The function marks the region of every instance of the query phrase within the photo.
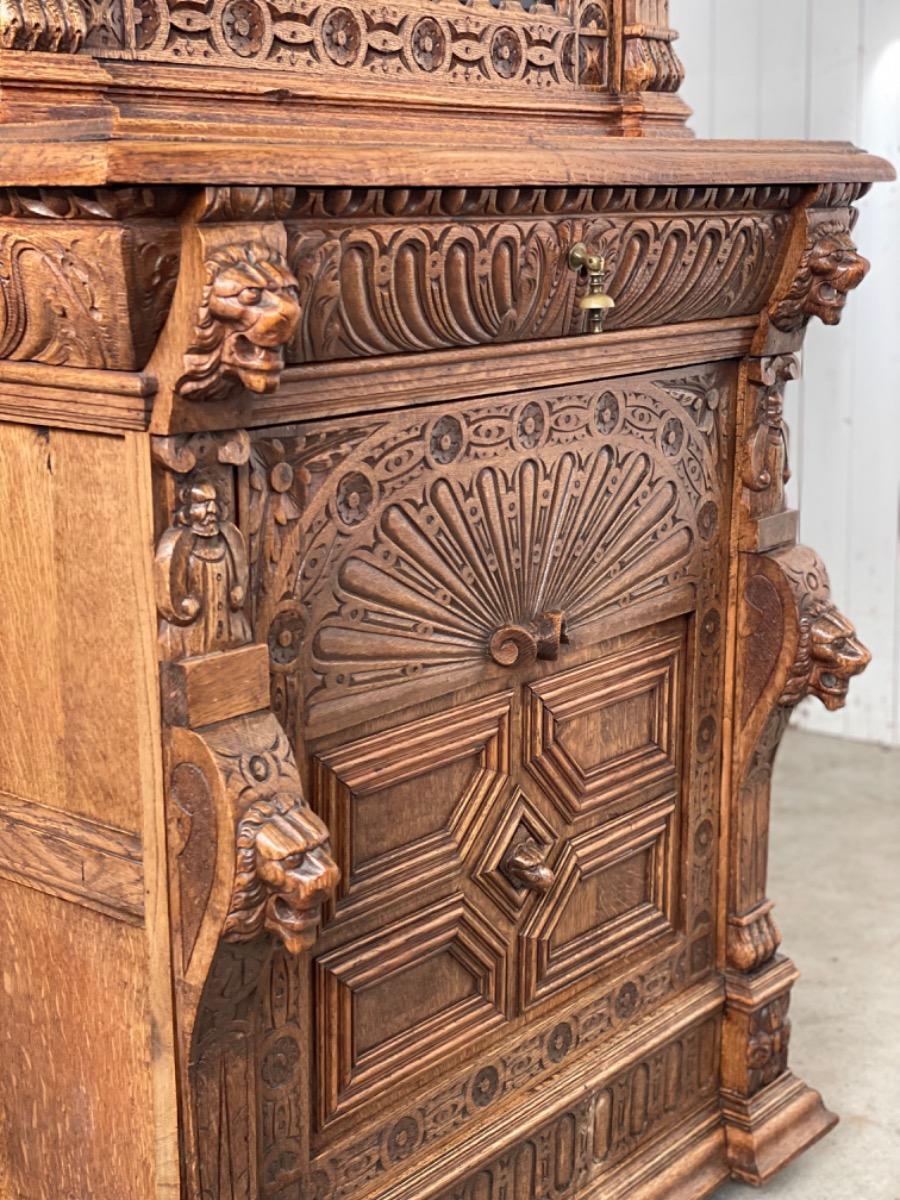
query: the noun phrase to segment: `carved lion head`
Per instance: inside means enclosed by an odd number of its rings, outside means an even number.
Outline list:
[[[335,890],[340,873],[330,854],[327,827],[295,792],[280,792],[267,799],[254,802],[240,821],[237,836],[237,874],[231,908],[225,926],[225,937],[234,941],[251,940],[264,930],[277,936],[289,952],[295,954],[311,947],[315,939],[322,903]]]
[[[786,331],[797,331],[813,316],[818,316],[826,325],[835,325],[840,322],[849,292],[861,285],[869,270],[870,264],[857,250],[848,229],[837,224],[827,224],[818,227],[815,240],[804,252],[792,289],[776,308],[773,317],[776,327]]]
[[[792,706],[808,695],[815,695],[827,709],[834,711],[843,707],[846,701],[850,679],[862,672],[872,659],[870,653],[860,641],[852,623],[829,601],[815,601],[800,618],[800,642],[794,668],[780,703]]]
[[[205,283],[193,344],[184,358],[186,370],[177,384],[180,395],[197,400],[221,400],[238,384],[260,395],[276,390],[284,363],[284,347],[296,330],[300,317],[297,281],[280,253],[263,242],[255,242],[226,248],[215,253],[205,264]]]

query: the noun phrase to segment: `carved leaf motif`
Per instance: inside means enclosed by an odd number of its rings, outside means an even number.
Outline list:
[[[13,233],[0,235],[0,359],[39,361],[59,366],[121,368],[130,367],[129,346],[121,344],[121,333],[112,317],[118,312],[113,269],[111,282],[99,268],[102,260],[114,264],[118,254],[118,234],[108,230],[84,240],[67,234],[63,239],[48,236],[41,231],[32,237]]]

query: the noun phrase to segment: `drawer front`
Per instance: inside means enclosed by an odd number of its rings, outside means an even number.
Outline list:
[[[360,422],[319,422],[255,434],[249,491],[255,508],[258,636],[269,638],[278,713],[304,750],[310,800],[329,825],[343,876],[304,984],[313,1054],[295,1061],[313,1169],[325,1195],[349,1197],[406,1171],[464,1128],[479,1129],[539,1078],[557,1074],[706,975],[712,966],[719,757],[724,659],[722,651],[734,367],[723,365],[413,410]],[[268,1035],[274,1045],[289,1020],[283,1013]]]
[[[790,189],[756,188],[657,188],[426,189],[398,191],[301,191],[287,217],[288,261],[298,281],[303,316],[286,358],[298,364],[579,335],[584,324],[579,302],[587,290],[587,280],[568,266],[569,248],[581,241],[606,260],[606,289],[616,301],[605,328],[621,330],[759,313],[773,289],[789,227]]]

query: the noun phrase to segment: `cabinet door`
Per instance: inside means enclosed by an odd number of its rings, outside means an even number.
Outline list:
[[[256,620],[272,644],[280,713],[305,752],[310,800],[330,826],[343,878],[302,986],[310,1054],[297,1063],[312,1165],[325,1195],[349,1196],[503,1111],[517,1093],[669,998],[711,969],[719,747],[732,368],[718,366],[409,411],[358,425],[318,423],[256,436],[257,503],[282,505],[275,536],[297,536],[294,564],[285,572],[285,550],[273,555]],[[265,490],[263,475],[287,479],[286,463],[297,481],[292,495]]]

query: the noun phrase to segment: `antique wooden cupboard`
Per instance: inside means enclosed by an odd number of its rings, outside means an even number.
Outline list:
[[[761,1183],[830,1128],[835,1118],[788,1066],[788,1001],[797,970],[782,953],[765,886],[771,764],[792,708],[809,694],[835,709],[869,659],[783,498],[790,460],[781,402],[810,318],[834,324],[868,266],[853,244],[854,203],[891,168],[845,144],[698,142],[689,136],[666,0],[0,0],[0,468],[3,514],[0,829],[2,1104],[0,1194],[10,1200],[694,1200],[730,1176]]]

